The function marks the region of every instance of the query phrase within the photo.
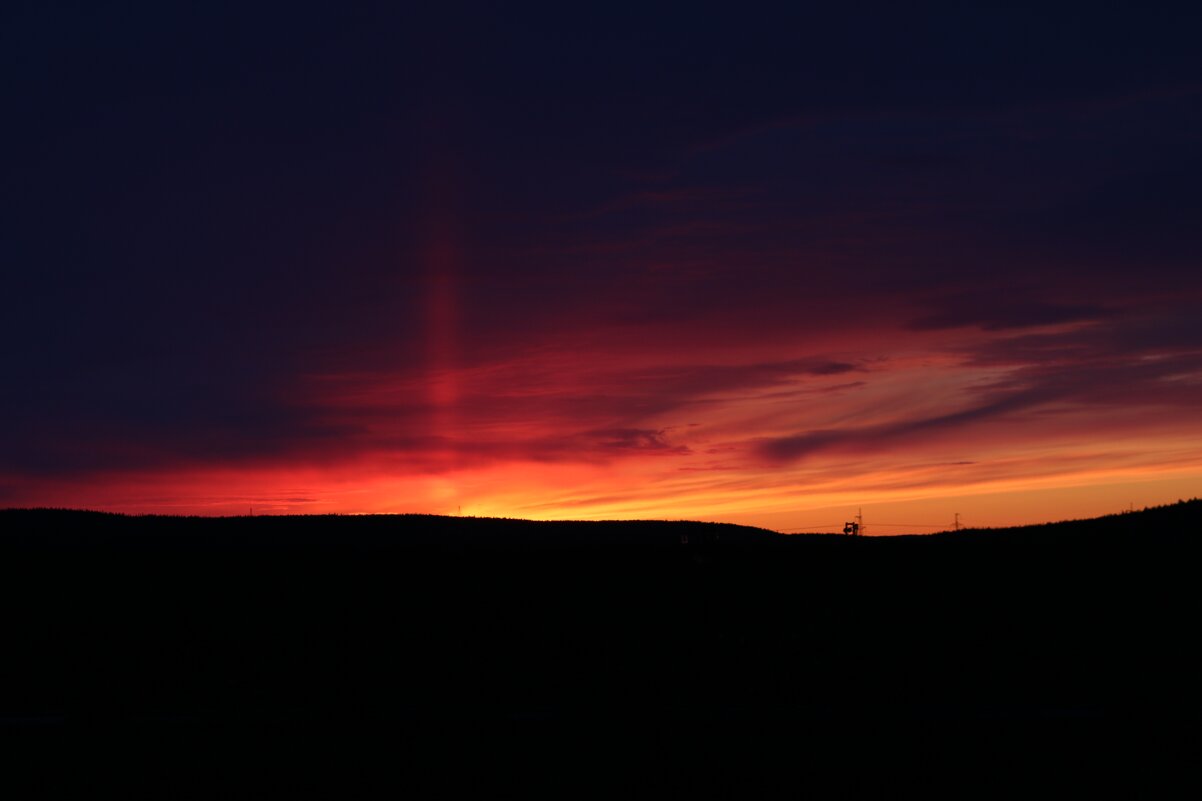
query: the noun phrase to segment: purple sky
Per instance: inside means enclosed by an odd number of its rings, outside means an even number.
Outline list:
[[[142,511],[432,511],[543,517],[698,517],[790,527],[862,507],[943,522],[957,509],[980,522],[1024,522],[1171,499],[1202,485],[1202,101],[1201,11],[1132,5],[842,4],[836,8],[550,7],[438,4],[438,10],[291,3],[278,6],[131,4],[117,11],[23,3],[4,12],[0,29],[7,164],[2,218],[4,392],[0,397],[0,505],[63,505]]]

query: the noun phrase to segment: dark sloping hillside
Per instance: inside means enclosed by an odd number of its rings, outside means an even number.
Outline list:
[[[454,517],[412,514],[384,515],[317,515],[214,517],[142,515],[137,516],[87,511],[47,509],[0,509],[0,542],[9,547],[171,547],[289,548],[332,547],[351,549],[428,547],[545,548],[604,545],[673,546],[683,544],[761,542],[779,536],[770,531],[740,525],[686,521],[584,521],[548,522],[501,518]]]
[[[883,539],[777,535],[753,529],[688,523],[556,524],[423,517],[155,518],[52,511],[0,512],[0,586],[6,659],[0,665],[0,720],[9,727],[135,724],[151,732],[200,725],[238,731],[305,730],[372,742],[457,742],[470,731],[490,742],[541,726],[558,744],[616,727],[657,754],[664,736],[703,763],[696,785],[739,781],[721,767],[732,742],[772,728],[806,740],[757,741],[786,762],[805,752],[855,773],[843,743],[886,742],[889,750],[918,731],[1010,733],[1023,739],[1110,738],[1117,732],[1154,732],[1202,717],[1195,649],[1200,502],[1195,501],[1129,515],[1022,529]]]
[[[1064,521],[1018,527],[987,529],[969,529],[959,532],[944,532],[936,536],[942,538],[965,536],[1001,537],[1015,543],[1030,543],[1038,541],[1082,539],[1084,544],[1106,541],[1121,544],[1123,540],[1129,538],[1133,545],[1141,541],[1170,542],[1181,543],[1195,538],[1202,524],[1202,499],[1194,499],[1173,504],[1096,518]]]

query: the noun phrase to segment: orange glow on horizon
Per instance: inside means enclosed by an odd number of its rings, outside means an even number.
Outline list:
[[[897,334],[889,357],[857,358],[852,354],[749,350],[725,363],[688,363],[672,351],[647,347],[628,352],[618,339],[606,349],[583,352],[575,342],[533,350],[509,361],[458,365],[453,253],[440,251],[431,257],[427,365],[418,373],[366,372],[311,376],[303,402],[320,412],[321,423],[341,433],[291,457],[222,466],[183,463],[152,471],[102,471],[86,481],[8,476],[9,494],[23,506],[64,506],[129,512],[193,514],[424,513],[540,519],[697,519],[749,524],[782,531],[836,531],[862,507],[870,534],[920,533],[950,527],[957,512],[965,525],[1000,526],[1093,516],[1202,495],[1202,423],[1186,413],[1196,376],[1171,372],[1157,394],[1122,395],[1128,388],[1110,380],[1087,392],[1061,386],[1054,372],[1031,377],[1009,364],[969,361],[922,332]]]
[[[364,469],[314,470],[267,468],[255,471],[198,471],[175,474],[127,476],[96,484],[84,492],[33,494],[27,506],[65,506],[132,513],[222,515],[254,514],[419,513],[546,520],[689,519],[737,523],[784,531],[836,531],[862,507],[870,535],[924,533],[951,528],[955,512],[965,526],[1008,526],[1096,516],[1202,495],[1202,457],[1170,465],[1133,464],[1127,468],[1083,467],[1053,475],[960,480],[952,470],[935,465],[861,475],[853,487],[838,478],[814,483],[796,475],[713,477],[666,468],[648,468],[647,464],[595,465],[516,463],[417,476],[390,476]]]

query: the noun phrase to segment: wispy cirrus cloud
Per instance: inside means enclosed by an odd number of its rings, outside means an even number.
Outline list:
[[[1125,418],[1128,424],[1158,409],[1176,419],[1184,409],[1202,406],[1202,338],[1193,311],[1186,309],[1057,331],[990,338],[971,347],[953,348],[966,368],[1004,368],[988,381],[947,398],[948,409],[932,414],[900,415],[888,422],[810,430],[755,442],[754,452],[771,461],[789,461],[830,453],[879,453],[903,449],[914,441],[965,433],[974,426],[996,420],[1029,421],[1032,416],[1052,412],[1063,418],[1079,417],[1104,432],[1094,415]]]
[[[955,10],[792,8],[731,24],[732,16],[615,10],[580,24],[576,11],[531,16],[485,8],[466,15],[433,8],[291,15],[287,37],[269,12],[167,9],[120,18],[32,5],[6,30],[14,160],[0,222],[7,303],[0,318],[0,491],[7,502],[192,503],[204,511],[256,497],[328,510],[455,509],[464,501],[495,511],[741,515],[866,492],[901,494],[1085,479],[1187,463],[1179,443],[1197,443],[1202,171],[1196,9],[1137,15],[1100,7],[1086,19],[1062,9]]]

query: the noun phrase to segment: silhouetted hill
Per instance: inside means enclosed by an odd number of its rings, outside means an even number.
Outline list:
[[[856,538],[822,534],[783,535],[767,529],[730,524],[689,521],[536,521],[506,518],[457,517],[415,514],[337,515],[274,515],[215,517],[123,514],[67,509],[0,509],[0,544],[9,547],[109,547],[163,543],[258,548],[333,546],[342,548],[479,547],[509,549],[614,545],[665,546],[714,544],[795,547],[878,548],[886,541],[945,545],[950,539],[963,543],[1003,537],[1010,546],[1087,538],[1093,545],[1125,538],[1187,539],[1202,521],[1202,500],[1196,500],[1096,518],[1001,528],[966,528],[956,532]]]
[[[276,548],[332,547],[349,549],[429,547],[434,548],[545,548],[605,545],[677,546],[681,544],[761,542],[777,536],[776,532],[740,525],[683,521],[585,521],[549,522],[502,518],[456,517],[412,514],[350,515],[273,515],[220,517],[133,515],[58,509],[0,509],[6,544],[37,546],[49,544],[90,547],[169,544],[201,547]]]
[[[1095,542],[1102,538],[1151,537],[1158,539],[1191,539],[1202,521],[1202,500],[1193,499],[1172,504],[1088,519],[1071,520],[1016,527],[984,529],[965,529],[959,532],[942,532],[934,536],[944,538],[966,535],[1004,537],[1014,542],[1087,537]]]
[[[20,733],[68,730],[140,732],[151,740],[216,728],[224,739],[287,734],[297,747],[333,732],[358,748],[397,748],[420,764],[432,743],[471,750],[486,766],[500,744],[541,732],[538,746],[568,766],[603,748],[643,762],[666,748],[696,770],[683,796],[727,785],[739,797],[733,752],[767,771],[802,760],[809,770],[882,792],[935,753],[903,746],[935,735],[943,749],[964,736],[1058,751],[1068,739],[1093,749],[1136,731],[1154,739],[1172,722],[1197,723],[1201,709],[1194,649],[1201,501],[1133,513],[1043,526],[890,538],[786,536],[744,527],[681,522],[553,523],[418,516],[201,518],[138,517],[54,510],[0,511],[0,602],[5,648],[0,670],[0,723]],[[872,747],[878,771],[861,774],[856,749]]]

